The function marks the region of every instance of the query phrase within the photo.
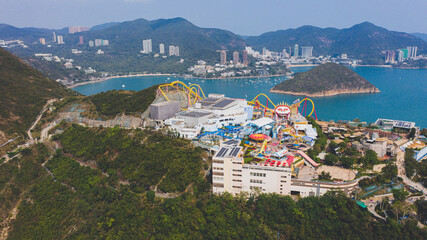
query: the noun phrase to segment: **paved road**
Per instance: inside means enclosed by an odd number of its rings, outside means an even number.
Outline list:
[[[402,178],[404,183],[418,190],[418,191],[422,191],[425,197],[427,197],[427,190],[422,184],[415,182],[414,182],[407,177],[406,174],[404,160],[404,152],[400,149],[398,149],[397,155],[397,159],[396,163],[398,168],[398,176]]]
[[[43,113],[47,110],[49,105],[50,105],[56,101],[56,99],[51,99],[47,101],[47,102],[43,107],[43,108],[40,112],[36,119],[33,123],[31,127],[28,129],[27,133],[31,142],[33,141],[33,138],[31,132],[38,123],[42,117]]]

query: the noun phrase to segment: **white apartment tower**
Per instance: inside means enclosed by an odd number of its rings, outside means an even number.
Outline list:
[[[163,43],[162,42],[159,46],[159,50],[160,54],[164,54],[165,52],[165,47]]]
[[[313,47],[311,46],[303,46],[302,49],[301,57],[304,58],[311,58],[312,56]]]
[[[143,53],[148,54],[152,52],[152,40],[150,39],[145,39],[147,40],[143,40]]]
[[[58,35],[57,38],[57,43],[60,44],[64,44],[63,37],[62,35]]]

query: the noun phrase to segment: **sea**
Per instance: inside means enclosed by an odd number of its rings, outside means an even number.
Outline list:
[[[376,67],[359,66],[350,68],[376,86],[382,92],[373,94],[368,93],[339,95],[327,97],[314,97],[310,98],[314,103],[318,119],[325,120],[352,120],[357,118],[367,122],[374,122],[379,118],[383,118],[416,122],[416,127],[427,128],[427,69],[400,69]],[[213,93],[225,94],[226,97],[239,98],[251,100],[261,93],[265,94],[276,104],[283,102],[291,103],[298,99],[302,100],[305,96],[288,95],[268,92],[272,87],[279,83],[288,79],[286,76],[276,77],[227,79],[212,79],[182,78],[174,76],[148,76],[142,77],[113,78],[106,81],[78,86],[73,89],[84,95],[90,95],[115,89],[134,90],[138,91],[154,85],[178,80],[188,84],[199,84],[206,95]],[[313,67],[293,67],[292,72],[302,72],[307,71]],[[267,101],[265,97],[259,95],[258,100],[264,105]],[[308,112],[312,109],[311,103],[307,103]]]

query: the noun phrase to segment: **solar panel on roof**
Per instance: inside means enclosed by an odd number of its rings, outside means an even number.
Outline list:
[[[236,100],[230,99],[224,99],[220,101],[212,106],[213,107],[221,108],[226,106],[235,101]]]
[[[224,157],[228,151],[230,149],[224,149],[224,151],[222,155],[219,157]]]
[[[219,152],[217,153],[217,157],[221,157],[221,154],[224,152],[225,148],[221,148]]]

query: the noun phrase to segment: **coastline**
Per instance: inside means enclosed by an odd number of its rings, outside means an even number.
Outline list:
[[[276,93],[292,95],[300,96],[315,97],[324,97],[340,95],[347,94],[352,94],[371,93],[378,93],[382,92],[378,89],[376,87],[373,91],[373,89],[351,90],[346,90],[334,91],[334,90],[317,93],[295,92],[289,91],[275,90],[274,91],[272,87],[269,92]]]
[[[103,78],[99,78],[97,79],[84,82],[77,83],[69,86],[66,87],[68,88],[75,88],[75,87],[89,84],[103,82],[111,79],[118,78],[136,77],[155,76],[172,76],[172,74],[133,74],[131,75],[125,75],[111,76]]]
[[[212,80],[218,80],[235,79],[252,78],[264,78],[275,77],[290,76],[294,73],[292,72],[284,74],[279,74],[264,76],[247,76],[231,77],[227,77],[209,78],[198,77],[192,76],[190,77],[188,76],[182,78],[186,79],[195,79]]]

